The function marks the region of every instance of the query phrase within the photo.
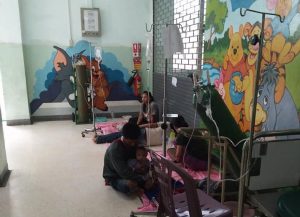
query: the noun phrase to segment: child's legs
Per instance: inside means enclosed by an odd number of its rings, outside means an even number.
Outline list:
[[[192,156],[188,154],[186,154],[184,160],[184,165],[189,168],[195,171],[207,171],[208,167],[208,164],[207,160],[201,160]]]
[[[105,135],[97,135],[94,139],[95,143],[99,144],[104,143],[110,143],[119,138],[121,138],[122,134],[122,132],[115,132]]]
[[[143,184],[143,189],[147,191],[148,190],[152,188],[154,183],[154,182],[153,178],[149,176],[145,181],[144,186]]]
[[[167,151],[168,154],[170,158],[174,161],[178,162],[182,162],[184,147],[182,146],[176,145],[175,148],[169,148]]]
[[[169,148],[168,150],[167,148],[167,153],[168,155],[173,161],[176,160],[175,155],[176,149],[174,148]]]
[[[176,145],[175,157],[177,162],[182,162],[184,152],[184,148],[186,147],[180,145]]]

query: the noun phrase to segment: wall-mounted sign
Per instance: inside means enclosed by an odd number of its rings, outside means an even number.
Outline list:
[[[82,36],[100,36],[100,12],[98,8],[81,8],[81,24]]]

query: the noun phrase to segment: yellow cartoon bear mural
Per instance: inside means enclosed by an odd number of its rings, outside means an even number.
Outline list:
[[[257,69],[257,64],[261,64],[259,87],[257,111],[255,126],[255,131],[299,128],[300,102],[293,100],[299,93],[289,91],[286,80],[287,76],[295,76],[291,83],[296,82],[300,80],[299,68],[300,64],[297,64],[293,61],[300,61],[297,57],[300,51],[300,18],[299,14],[300,5],[299,1],[286,0],[270,1],[253,1],[249,3],[248,8],[278,14],[285,18],[274,17],[268,16],[264,21],[262,57],[258,60],[258,55],[260,43],[253,43],[253,38],[261,35],[262,28],[261,17],[257,15],[257,21],[251,17],[242,19],[238,9],[236,8],[245,7],[244,2],[231,1],[227,1],[238,5],[232,5],[232,9],[227,8],[228,12],[222,24],[224,28],[223,34],[221,34],[214,39],[210,38],[210,46],[205,46],[204,59],[204,63],[208,63],[213,60],[220,70],[220,75],[214,82],[226,105],[237,123],[243,132],[248,132],[250,129],[251,116],[255,77]],[[278,111],[284,107],[288,109],[284,118]],[[278,110],[275,113],[268,109],[270,105]],[[291,64],[295,67],[286,67]],[[219,59],[222,54],[223,59]],[[264,96],[260,96],[263,92]]]
[[[224,59],[223,65],[221,73],[222,72],[225,95],[224,99],[225,103],[229,109],[232,114],[234,118],[241,128],[246,130],[248,124],[245,123],[244,116],[244,109],[243,111],[244,103],[244,94],[242,91],[243,86],[241,80],[248,84],[248,73],[246,69],[246,59],[244,53],[242,44],[243,30],[243,25],[240,25],[239,32],[233,32],[233,28],[231,25],[229,31],[229,35],[230,43]]]

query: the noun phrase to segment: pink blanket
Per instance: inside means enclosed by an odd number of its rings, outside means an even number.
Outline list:
[[[112,133],[120,131],[120,130],[122,127],[126,122],[126,120],[113,120],[115,121],[103,122],[99,123],[95,123],[96,129],[100,129],[100,131],[102,135],[106,135]]]
[[[194,179],[201,180],[205,179],[208,175],[208,172],[206,171],[195,171],[188,168],[184,168],[184,165],[182,165],[182,169],[183,167]],[[220,179],[220,175],[218,171],[214,170],[212,170],[210,175],[210,179],[214,181],[219,181]],[[178,174],[174,173],[173,172],[172,176],[174,179],[180,181]],[[155,151],[158,153],[162,155],[163,155],[162,151]],[[169,156],[167,155],[166,157],[171,160]]]

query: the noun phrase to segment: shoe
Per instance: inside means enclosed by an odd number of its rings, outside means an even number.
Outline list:
[[[144,194],[140,197],[141,203],[142,201],[142,206],[138,207],[138,210],[144,207],[149,206],[150,202],[150,201],[146,195]]]
[[[157,211],[157,207],[154,203],[150,202],[148,205],[140,208],[138,208],[137,212],[142,212],[153,211]]]

